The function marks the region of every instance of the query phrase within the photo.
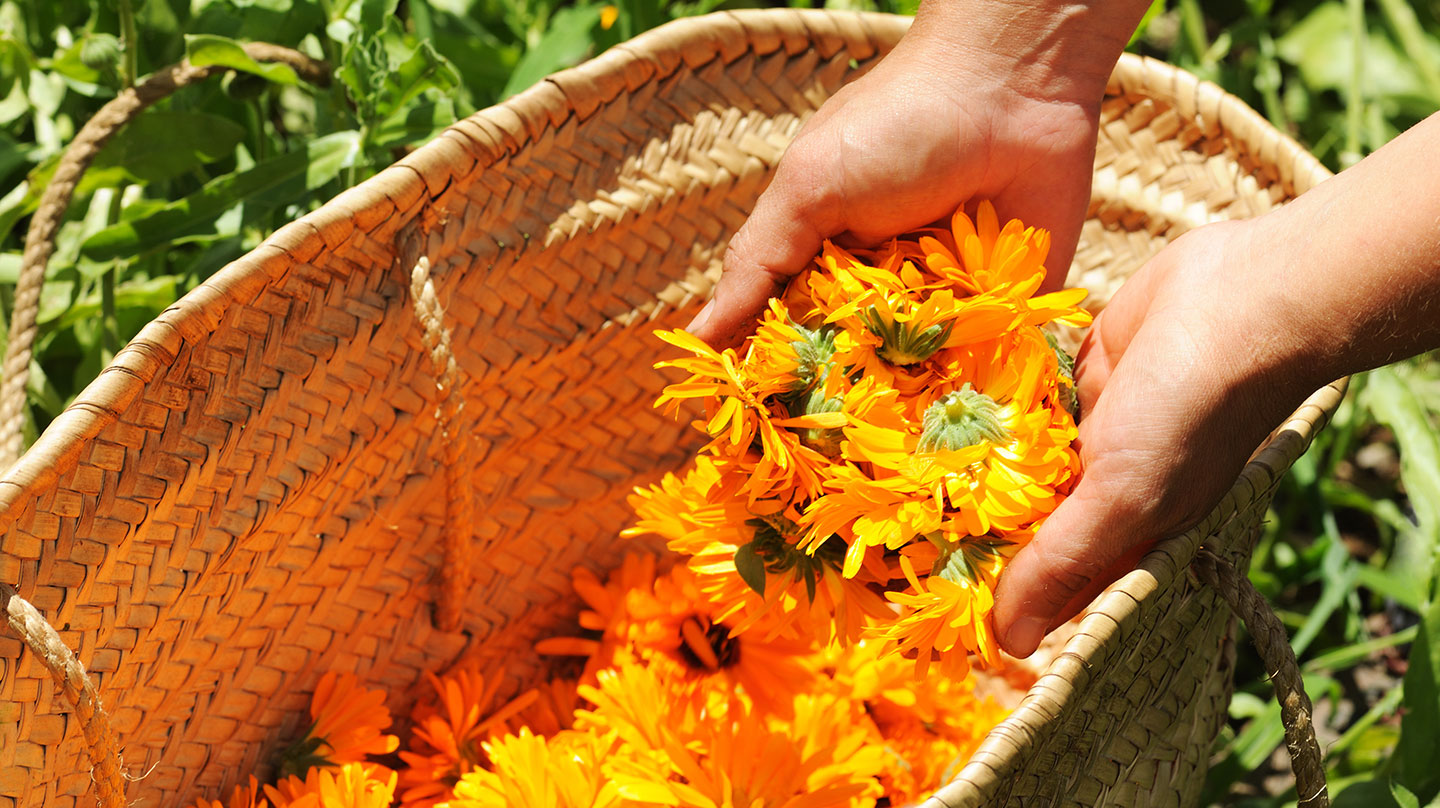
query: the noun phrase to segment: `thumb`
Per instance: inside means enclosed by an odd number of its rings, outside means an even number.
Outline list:
[[[1084,607],[1095,594],[1132,567],[1150,534],[1139,527],[1147,522],[1145,497],[1126,492],[1135,490],[1121,478],[1107,477],[1104,465],[1091,466],[1070,496],[1046,519],[1032,540],[1021,549],[1007,565],[999,581],[993,614],[994,627],[1004,649],[1019,659],[1031,655],[1048,632]]]
[[[686,329],[716,348],[733,346],[752,331],[769,299],[782,293],[786,285],[820,252],[823,240],[837,232],[839,223],[834,212],[839,206],[825,202],[825,191],[816,184],[815,174],[806,172],[803,159],[793,159],[781,164],[774,181],[758,200],[751,215],[731,239],[724,258],[723,271],[713,297]],[[801,154],[787,154],[787,158],[801,158]]]

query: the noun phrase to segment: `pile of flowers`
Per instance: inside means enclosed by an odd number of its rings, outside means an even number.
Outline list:
[[[882,651],[912,657],[920,680],[933,662],[952,678],[967,674],[970,654],[994,664],[997,652],[988,619],[1000,571],[1078,480],[1073,363],[1043,326],[1089,324],[1082,288],[1035,296],[1045,277],[1049,234],[1012,219],[1001,228],[992,205],[981,202],[975,220],[958,210],[948,227],[916,231],[871,250],[848,251],[827,242],[815,267],[798,277],[771,305],[742,351],[714,349],[684,331],[660,332],[662,339],[691,355],[658,364],[684,371],[689,377],[667,387],[657,405],[676,412],[682,402],[698,401],[705,416],[695,425],[711,438],[692,468],[634,496],[639,521],[632,533],[656,533],[689,562],[699,585],[738,635],[767,619],[780,635],[881,643]]]
[[[430,692],[413,709],[408,743],[400,750],[381,691],[361,688],[353,676],[326,674],[314,693],[309,731],[281,753],[278,783],[260,786],[253,777],[225,802],[199,801],[196,808],[505,808],[609,808],[653,806],[696,808],[867,808],[915,804],[949,779],[1005,711],[994,699],[977,695],[974,681],[934,677],[917,684],[907,661],[877,655],[878,644],[862,641],[846,647],[774,637],[764,619],[745,635],[733,637],[687,565],[664,570],[654,556],[631,555],[605,582],[583,569],[574,574],[575,591],[585,604],[575,636],[550,638],[538,646],[547,655],[576,658],[575,678],[557,677],[514,698],[498,699],[505,677],[462,667],[441,676],[427,676]]]

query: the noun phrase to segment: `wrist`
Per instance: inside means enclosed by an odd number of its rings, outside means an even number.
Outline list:
[[[1227,323],[1216,330],[1236,360],[1232,377],[1234,392],[1253,401],[1269,401],[1272,418],[1283,418],[1314,391],[1349,372],[1341,368],[1345,354],[1344,341],[1332,327],[1335,321],[1325,311],[1328,305],[1323,295],[1294,272],[1307,263],[1305,239],[1290,230],[1292,218],[1282,209],[1257,218],[1234,223],[1233,247],[1224,251],[1225,283],[1230,287]]]
[[[967,82],[993,83],[1031,100],[1097,106],[1114,66],[1149,3],[1141,0],[1111,0],[1091,3],[1048,0],[923,0],[911,31],[898,49],[923,51],[923,63]]]

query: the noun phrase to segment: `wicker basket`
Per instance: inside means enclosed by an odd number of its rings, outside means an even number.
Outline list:
[[[651,329],[684,324],[712,289],[724,248],[804,118],[896,43],[909,20],[877,15],[773,11],[725,13],[669,24],[462,122],[404,160],[279,232],[150,323],[0,482],[0,577],[45,616],[95,679],[124,761],[130,804],[159,807],[214,794],[265,764],[276,744],[303,729],[309,692],[323,671],[351,671],[403,699],[420,674],[467,657],[503,664],[515,685],[541,670],[531,644],[575,614],[568,578],[575,565],[610,568],[627,546],[613,537],[627,521],[626,492],[683,463],[698,437],[650,408],[663,379],[650,366],[659,351]],[[1339,399],[1338,385],[1321,391],[1269,442],[1216,511],[1196,530],[1164,544],[1103,597],[1059,660],[933,805],[1176,805],[1193,803],[1230,694],[1233,621],[1228,610],[1184,571],[1200,543],[1243,563],[1273,485]],[[1071,280],[1093,288],[1099,302],[1167,241],[1205,222],[1260,214],[1324,179],[1324,168],[1235,99],[1164,64],[1126,56],[1104,102],[1093,199]],[[92,805],[87,743],[62,696],[41,658],[9,635],[0,635],[0,806]]]

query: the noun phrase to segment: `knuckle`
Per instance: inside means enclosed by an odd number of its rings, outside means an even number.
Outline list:
[[[1105,571],[1107,565],[1101,561],[1072,548],[1043,546],[1038,544],[1034,546],[1042,574],[1054,585],[1043,588],[1042,596],[1054,606],[1063,606],[1076,594],[1082,591]]]

